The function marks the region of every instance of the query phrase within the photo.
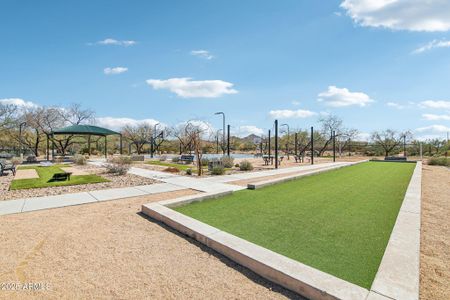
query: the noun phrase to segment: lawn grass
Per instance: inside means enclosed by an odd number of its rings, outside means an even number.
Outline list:
[[[39,178],[31,179],[25,179],[13,180],[11,183],[10,190],[28,189],[35,188],[40,188],[56,186],[60,186],[79,185],[84,184],[95,183],[108,182],[109,180],[97,175],[93,174],[89,175],[71,176],[70,181],[50,181],[54,174],[64,172],[60,167],[67,167],[67,165],[55,165],[46,167],[42,166],[30,167],[22,167],[19,169],[35,169],[39,176]]]
[[[158,161],[152,160],[145,163],[152,165],[155,165],[169,167],[173,167],[178,169],[182,171],[186,171],[188,169],[192,169],[192,170],[195,174],[196,170],[196,168],[195,167],[191,165],[187,165],[175,163],[170,163],[162,161]]]
[[[386,163],[369,162],[255,190],[243,190],[222,198],[186,205],[175,210],[254,243],[365,288],[370,288],[377,271],[386,247],[415,165],[406,163]]]

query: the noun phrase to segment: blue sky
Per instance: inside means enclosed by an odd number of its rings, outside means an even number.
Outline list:
[[[450,128],[450,1],[389,0],[303,1],[295,0],[269,1],[24,1],[0,0],[0,101],[48,106],[78,103],[95,111],[100,125],[116,128],[128,122],[134,123],[144,120],[173,124],[193,119],[203,120],[220,129],[222,120],[213,112],[224,111],[235,132],[241,134],[266,132],[275,117],[292,127],[305,128],[316,124],[321,115],[332,113],[342,118],[346,126],[356,128],[363,133],[390,128],[414,131],[416,137],[444,137]]]

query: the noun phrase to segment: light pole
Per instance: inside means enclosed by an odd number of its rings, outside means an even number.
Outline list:
[[[216,137],[216,153],[219,154],[219,134],[221,130],[222,132],[222,129],[218,129],[220,130],[217,130]]]
[[[22,160],[23,158],[23,148],[22,131],[22,127],[25,126],[26,126],[26,122],[22,122],[19,126],[19,134],[20,150],[20,156]]]
[[[154,150],[154,145],[156,137],[156,132],[157,126],[161,123],[157,123],[154,125],[154,129],[151,136],[150,141],[150,152],[151,158],[153,158],[155,149]]]
[[[281,124],[281,126],[286,126],[287,128],[287,142],[286,146],[287,156],[288,161],[289,159],[289,144],[290,132],[290,128],[288,124]]]
[[[223,119],[223,132],[222,147],[223,153],[225,156],[225,141],[226,137],[225,122],[225,116],[224,112],[216,112],[215,115],[222,115]]]

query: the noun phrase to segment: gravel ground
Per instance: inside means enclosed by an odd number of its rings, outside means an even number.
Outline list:
[[[97,190],[142,185],[147,185],[156,183],[157,181],[150,179],[130,174],[119,176],[113,175],[106,173],[104,168],[100,168],[95,166],[86,165],[84,166],[76,166],[78,169],[99,175],[111,181],[109,182],[99,183],[82,185],[66,186],[44,188],[28,189],[16,190],[10,191],[9,187],[13,177],[12,175],[2,176],[0,178],[0,201],[22,198],[45,196],[56,195]]]
[[[294,294],[271,283],[193,240],[177,233],[165,226],[139,214],[142,204],[197,193],[189,190],[128,199],[4,216],[0,217],[0,239],[2,243],[0,250],[0,283],[32,282],[48,284],[49,290],[31,291],[8,291],[0,290],[0,298],[13,299],[44,298],[49,299],[247,299],[266,299],[299,298]]]
[[[431,166],[423,165],[422,192],[422,208],[421,223],[422,221],[421,236],[420,299],[446,300],[450,299],[450,169],[445,167]]]

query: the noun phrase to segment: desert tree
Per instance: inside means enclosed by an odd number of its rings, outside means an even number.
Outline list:
[[[188,141],[191,143],[196,159],[197,175],[202,177],[203,172],[202,167],[202,163],[203,151],[205,147],[210,141],[214,135],[210,125],[207,123],[202,121],[198,121],[194,120],[195,121],[188,121],[184,128],[184,131]]]
[[[323,155],[333,138],[332,133],[335,132],[335,137],[338,148],[339,155],[342,156],[342,149],[344,149],[349,141],[358,135],[358,130],[350,128],[346,128],[343,123],[342,119],[335,115],[330,114],[322,117],[318,120],[321,125],[321,135],[320,139],[324,142],[323,146],[319,149],[319,156]]]
[[[402,144],[405,141],[409,141],[412,137],[412,133],[408,131],[402,132],[398,132],[392,129],[388,129],[383,131],[376,131],[372,133],[371,138],[372,141],[383,149],[386,157],[398,146]]]
[[[136,125],[126,125],[122,130],[122,134],[125,139],[129,140],[132,144],[136,146],[137,155],[143,153],[143,149],[146,144],[151,142],[153,133],[153,128],[151,124],[147,123],[141,123]]]

